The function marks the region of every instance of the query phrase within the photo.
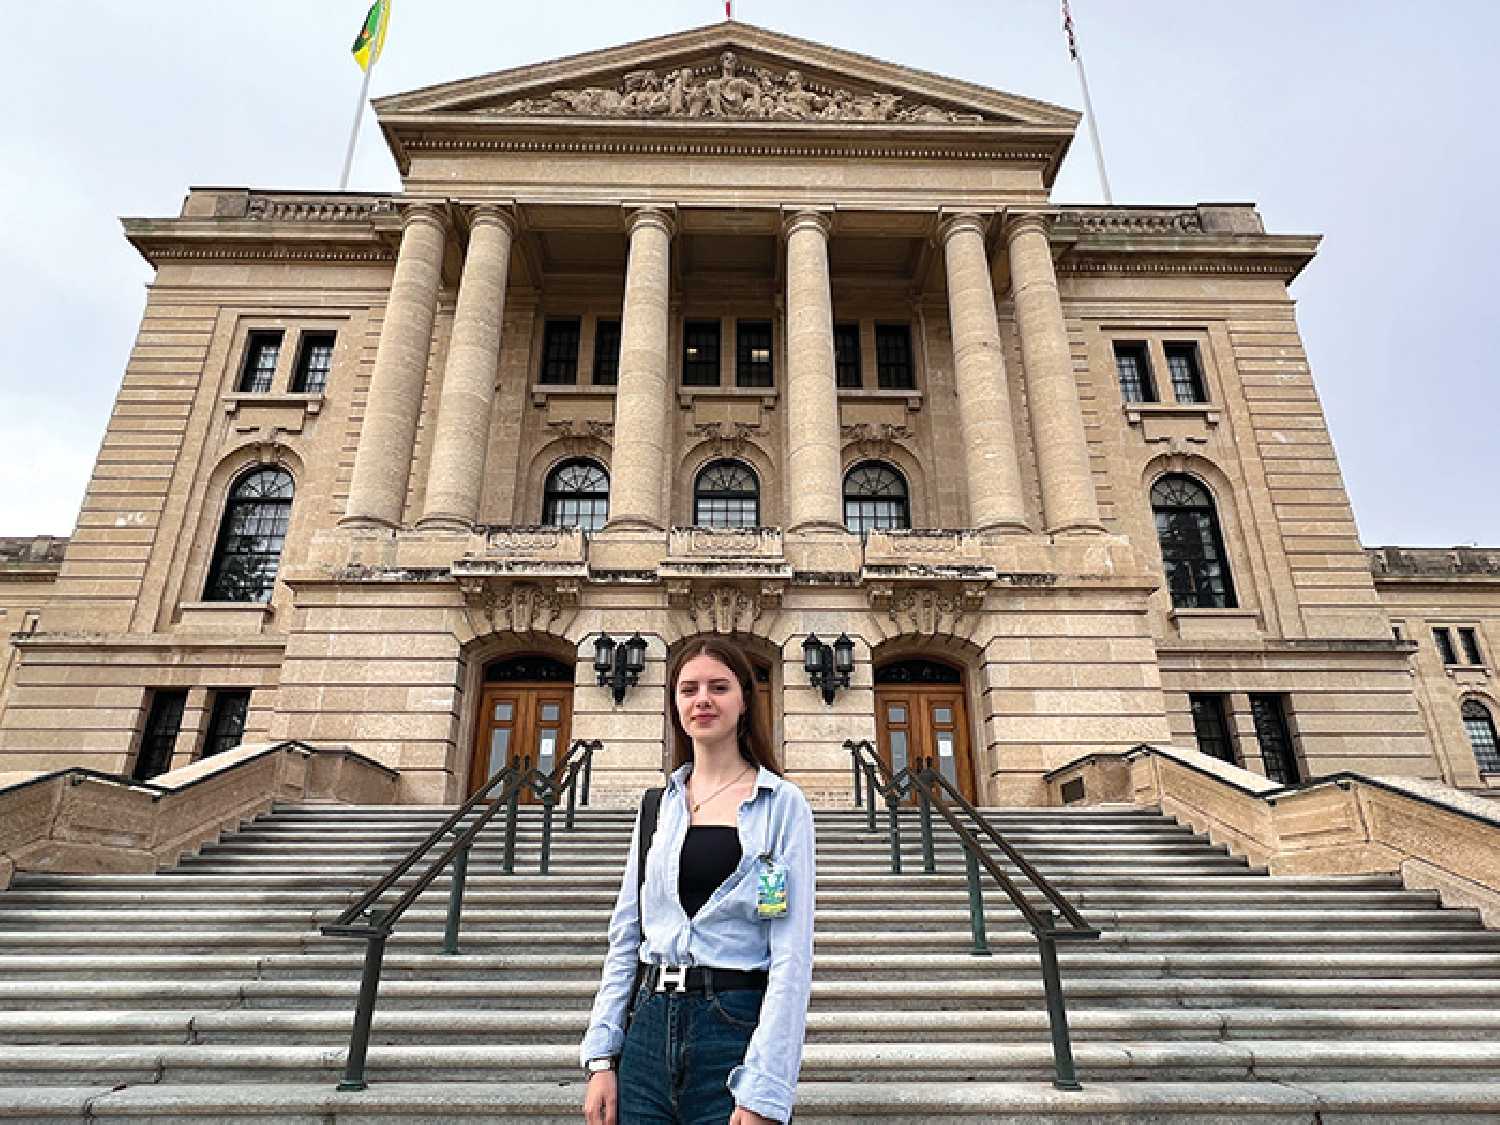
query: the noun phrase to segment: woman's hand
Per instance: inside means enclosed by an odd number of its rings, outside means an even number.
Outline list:
[[[780,1123],[765,1117],[749,1109],[742,1107],[737,1107],[730,1118],[729,1125],[780,1125]]]
[[[618,1125],[618,1098],[617,1073],[613,1070],[605,1070],[590,1075],[587,1086],[584,1108],[584,1118],[587,1125]]]

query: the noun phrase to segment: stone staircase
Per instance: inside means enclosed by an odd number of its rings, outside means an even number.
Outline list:
[[[904,822],[906,875],[888,875],[888,844],[855,811],[820,811],[817,961],[797,1121],[1264,1122],[1500,1120],[1500,934],[1389,877],[1270,878],[1163,816],[1122,808],[988,810],[994,821],[1105,933],[1098,942],[1060,947],[1082,1093],[1055,1091],[1035,943],[996,888],[986,887],[990,957],[972,957],[961,853],[938,827],[938,875],[923,875],[915,815]],[[306,805],[278,809],[169,872],[153,876],[21,876],[0,898],[0,1120],[111,1122],[579,1121],[583,1087],[575,1056],[601,966],[607,918],[619,885],[633,811],[580,810],[577,829],[554,832],[552,876],[535,875],[540,828],[535,810],[523,810],[517,876],[500,875],[498,831],[473,858],[460,955],[440,955],[448,882],[441,879],[405,918],[388,950],[364,1093],[337,1093],[364,947],[317,932],[438,823],[445,809]]]

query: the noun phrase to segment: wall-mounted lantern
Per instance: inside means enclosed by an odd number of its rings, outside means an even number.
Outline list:
[[[813,688],[821,688],[825,703],[832,705],[838,688],[849,688],[854,664],[854,644],[846,634],[841,633],[831,646],[823,642],[814,634],[810,634],[803,643],[804,667]]]
[[[594,665],[598,686],[610,686],[615,704],[622,703],[629,688],[636,685],[644,669],[647,643],[637,632],[624,642],[618,642],[608,634],[602,634],[596,639]]]

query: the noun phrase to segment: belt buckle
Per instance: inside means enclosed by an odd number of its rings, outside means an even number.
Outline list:
[[[685,992],[688,972],[688,966],[679,966],[659,965],[657,982],[655,988],[656,992]],[[674,985],[671,989],[667,988],[668,983]]]

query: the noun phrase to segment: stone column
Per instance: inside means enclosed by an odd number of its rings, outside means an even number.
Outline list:
[[[668,377],[670,246],[675,224],[670,212],[655,208],[641,208],[632,212],[628,220],[629,247],[621,328],[620,359],[615,407],[608,530],[663,530],[667,524],[662,499],[666,441],[672,391]]]
[[[357,527],[397,527],[400,523],[409,478],[429,354],[447,229],[445,210],[434,202],[411,205],[404,215],[402,239],[378,347],[354,466],[349,501],[341,525]]]
[[[1014,433],[1008,381],[985,242],[985,221],[975,214],[960,214],[948,220],[939,232],[944,250],[957,391],[971,525],[979,531],[1027,531],[1024,496]]]
[[[516,228],[512,215],[500,206],[485,204],[472,209],[469,239],[444,375],[434,445],[420,529],[467,530],[478,517],[499,356],[509,262]]]
[[[1081,410],[1051,253],[1046,216],[1028,213],[1010,222],[1007,234],[1015,313],[1020,333],[1033,437],[1036,445],[1045,530],[1049,533],[1102,530],[1091,473]]]
[[[828,245],[831,223],[828,214],[806,210],[792,213],[785,219],[787,292],[786,301],[787,372],[786,379],[788,531],[843,532],[840,420],[836,386]]]

